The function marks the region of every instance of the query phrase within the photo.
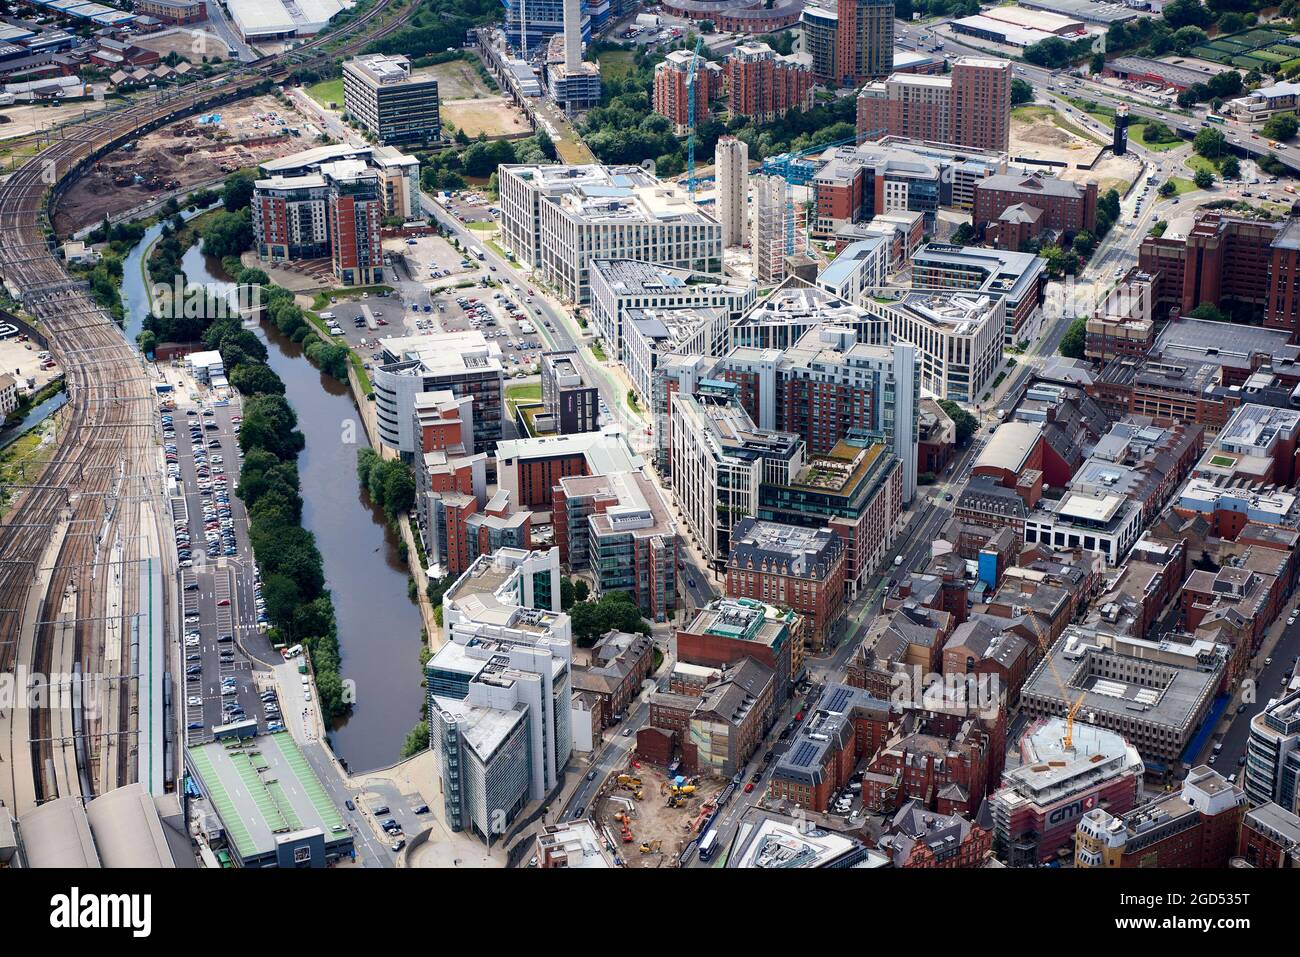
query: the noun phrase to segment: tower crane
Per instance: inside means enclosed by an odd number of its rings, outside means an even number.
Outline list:
[[[703,40],[703,35],[698,35],[694,51],[687,73],[686,83],[688,96],[688,133],[687,186],[690,199],[694,199],[696,188],[695,165],[696,99],[696,81]]]

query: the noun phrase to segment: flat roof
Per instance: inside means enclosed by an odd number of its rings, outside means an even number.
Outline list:
[[[973,467],[991,467],[1017,473],[1023,468],[1030,454],[1044,432],[1040,425],[1012,420],[1000,424],[978,456]]]
[[[200,788],[219,816],[229,841],[244,860],[274,853],[278,837],[313,827],[323,831],[326,844],[353,839],[340,813],[289,733],[284,732],[247,739],[236,746],[225,740],[187,748],[187,763],[199,779]]]
[[[296,26],[293,16],[280,0],[226,0],[226,6],[239,31],[245,36],[286,34],[295,32]]]

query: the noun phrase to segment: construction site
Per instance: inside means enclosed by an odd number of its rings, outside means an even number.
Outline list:
[[[1013,111],[1010,132],[1010,153],[1013,157],[1034,160],[1046,165],[1056,165],[1053,173],[1067,180],[1083,183],[1097,181],[1101,194],[1115,187],[1123,194],[1140,173],[1140,161],[1133,155],[1115,157],[1105,146],[1101,133],[1088,131],[1048,106],[1021,106]]]
[[[682,851],[698,834],[700,828],[712,815],[723,786],[717,782],[705,782],[696,777],[668,776],[660,769],[645,766],[634,759],[627,769],[611,776],[602,788],[593,809],[592,819],[624,860],[625,866],[635,868],[676,867]]]
[[[304,149],[308,145],[301,130],[306,120],[272,96],[262,96],[239,102],[216,113],[202,114],[170,124],[129,143],[92,164],[59,205],[54,226],[60,234],[69,234],[166,194],[212,185],[229,173]]]

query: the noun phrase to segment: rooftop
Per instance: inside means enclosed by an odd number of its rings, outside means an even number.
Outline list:
[[[201,788],[212,804],[233,847],[245,859],[274,853],[278,837],[309,828],[319,828],[324,834],[327,847],[336,841],[352,841],[352,834],[290,734],[283,732],[249,739],[237,747],[229,747],[227,741],[213,742],[187,749],[187,764],[199,779]]]
[[[818,529],[789,525],[746,517],[735,525],[731,533],[729,567],[743,569],[749,568],[771,570],[779,570],[784,574],[810,578],[827,576],[834,559],[844,550],[840,540],[829,528]]]

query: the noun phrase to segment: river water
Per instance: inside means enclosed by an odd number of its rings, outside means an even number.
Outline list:
[[[336,611],[344,680],[355,682],[356,701],[350,716],[337,722],[331,733],[332,748],[355,771],[375,769],[398,761],[405,736],[423,716],[424,698],[419,661],[422,620],[417,605],[408,598],[408,569],[397,556],[396,537],[389,531],[381,511],[368,506],[356,480],[356,452],[368,444],[359,413],[346,384],[324,375],[303,356],[301,348],[267,324],[258,333],[268,345],[268,363],[283,381],[307,443],[298,460],[303,502],[303,525],[315,535]],[[182,267],[189,282],[213,283],[213,293],[230,287],[217,260],[204,256],[197,245],[185,254]],[[128,317],[128,329],[138,329],[145,312]]]

